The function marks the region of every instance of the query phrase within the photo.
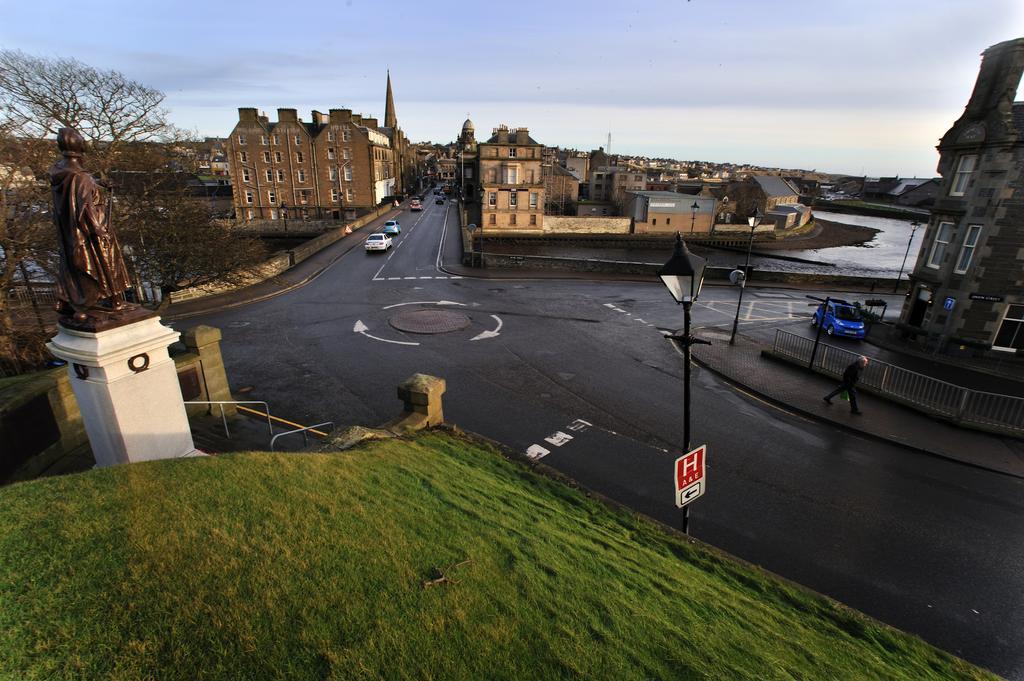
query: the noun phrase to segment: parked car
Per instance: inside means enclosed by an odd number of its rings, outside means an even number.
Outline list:
[[[417,199],[413,199],[410,203],[410,211],[422,211],[422,206],[421,201]]]
[[[828,310],[825,310],[825,303],[820,304],[814,312],[811,322],[812,326],[817,326],[821,324],[829,336],[839,336],[863,339],[866,333],[866,326],[863,318],[857,308],[845,300],[828,300]]]
[[[387,235],[392,236],[397,235],[401,233],[401,228],[399,222],[396,220],[389,220],[383,225],[382,232]]]
[[[367,237],[364,247],[367,252],[380,251],[386,251],[392,247],[392,239],[386,233],[374,233]]]

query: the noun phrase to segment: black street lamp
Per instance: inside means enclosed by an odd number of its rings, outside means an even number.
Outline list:
[[[756,229],[760,224],[762,220],[762,213],[756,208],[748,217],[748,223],[750,230],[746,259],[742,276],[736,277],[740,290],[730,341],[730,345],[734,345],[737,331],[739,316],[749,268],[749,262],[751,253],[753,236]]]
[[[285,202],[281,202],[281,213],[283,220],[284,228],[284,232],[287,233],[288,208],[288,204]]]
[[[695,225],[695,219],[697,212],[699,209],[699,205],[695,200],[691,207],[692,218],[691,219],[691,229],[690,231],[691,235],[694,231]]]
[[[899,285],[909,252],[913,238],[917,228],[920,226],[920,222],[915,221],[911,223],[911,232],[905,254],[894,288],[894,293],[898,293],[898,289]]]
[[[692,344],[709,344],[708,341],[693,338],[690,333],[691,307],[701,290],[706,260],[689,253],[678,231],[673,255],[659,271],[658,275],[676,302],[684,306],[684,324],[683,335],[674,334],[667,337],[684,346],[684,440],[683,453],[689,452],[691,444],[690,427],[690,379],[691,357],[690,348]],[[683,527],[684,533],[688,532],[688,506],[684,506]]]

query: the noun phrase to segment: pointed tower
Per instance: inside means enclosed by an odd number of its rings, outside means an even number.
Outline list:
[[[397,119],[396,115],[389,69],[387,75],[386,102],[384,121],[384,127],[393,128],[397,128]]]

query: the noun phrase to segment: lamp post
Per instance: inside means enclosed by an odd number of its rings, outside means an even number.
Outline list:
[[[920,222],[915,221],[911,223],[911,232],[905,254],[894,288],[894,293],[897,293],[899,285],[909,252],[912,241],[917,228],[920,226]]]
[[[689,452],[691,444],[690,413],[690,379],[691,357],[690,348],[692,344],[709,344],[708,341],[693,338],[690,333],[691,313],[691,306],[699,294],[702,284],[706,260],[689,253],[678,231],[673,255],[659,271],[658,275],[676,302],[684,306],[684,324],[683,335],[674,334],[667,337],[684,346],[684,416],[683,453]],[[683,532],[688,534],[688,506],[684,506],[683,525]]]
[[[738,277],[738,283],[740,287],[740,291],[730,341],[730,345],[734,345],[738,326],[738,322],[747,275],[749,271],[749,263],[751,252],[753,236],[757,226],[761,223],[762,215],[759,210],[756,208],[748,217],[748,224],[750,227],[750,234],[748,244],[748,248],[742,277]]]
[[[285,202],[281,202],[281,212],[283,220],[284,232],[287,233],[288,208],[288,204]]]
[[[691,211],[692,215],[691,220],[691,228],[690,233],[693,234],[695,226],[695,220],[696,214],[699,209],[699,205],[695,200],[691,207]]]

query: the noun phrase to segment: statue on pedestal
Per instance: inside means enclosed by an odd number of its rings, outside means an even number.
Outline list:
[[[60,260],[58,287],[60,322],[65,327],[89,331],[97,331],[129,323],[150,315],[149,311],[126,302],[125,293],[131,283],[118,241],[110,223],[109,201],[105,200],[101,188],[110,189],[110,185],[94,178],[80,165],[86,144],[80,133],[71,128],[60,128],[57,137],[57,143],[63,158],[49,170],[53,199],[53,217],[58,233]]]

